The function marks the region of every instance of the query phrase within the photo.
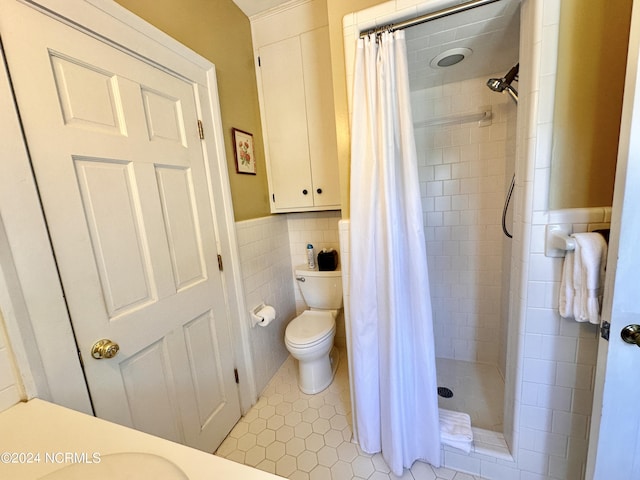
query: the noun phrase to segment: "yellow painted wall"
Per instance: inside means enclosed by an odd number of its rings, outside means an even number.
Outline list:
[[[551,209],[602,206],[611,205],[612,201],[627,52],[632,0],[562,0],[561,5],[561,15],[558,66],[554,120],[552,167],[549,204]]]
[[[266,170],[253,54],[250,21],[231,0],[117,0],[118,3],[204,57],[216,65],[221,112],[231,191],[236,221],[270,215]],[[233,127],[252,133],[257,163],[257,175],[236,174],[231,128]]]
[[[565,208],[610,205],[612,196],[631,4],[631,0],[589,0],[589,8],[584,8],[584,0],[562,0],[562,9],[558,78],[556,102],[550,204],[550,208]],[[236,221],[269,215],[269,200],[249,21],[231,0],[116,0],[122,5],[211,61],[216,65],[229,173]],[[343,218],[349,218],[350,137],[342,23],[343,15],[379,4],[384,0],[327,0],[331,48],[333,85],[337,132]],[[232,126],[253,133],[258,164],[258,176],[236,174],[231,136]]]
[[[327,0],[327,5],[330,36],[333,84],[337,135],[339,171],[340,179],[342,214],[343,218],[350,218],[349,184],[350,180],[350,122],[348,108],[345,60],[344,54],[343,17],[347,14],[359,11],[383,2],[387,0]]]

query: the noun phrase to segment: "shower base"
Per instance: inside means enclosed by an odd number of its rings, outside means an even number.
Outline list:
[[[503,414],[504,380],[496,367],[492,365],[469,362],[444,358],[437,358],[436,362],[438,386],[448,388],[453,391],[453,396],[449,398],[438,396],[439,407],[455,411],[464,412],[470,415],[473,427],[500,432],[503,430]]]

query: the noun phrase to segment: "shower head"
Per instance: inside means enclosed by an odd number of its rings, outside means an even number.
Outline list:
[[[511,68],[507,74],[502,78],[492,78],[487,81],[487,85],[492,91],[499,92],[507,91],[507,92],[516,103],[518,103],[518,91],[510,84],[514,81],[518,81],[519,64],[517,64]]]
[[[507,74],[502,78],[492,78],[487,81],[487,86],[492,90],[498,92],[502,92],[508,87],[510,87],[512,82],[518,80],[519,64],[517,64],[511,68]]]
[[[487,86],[493,91],[497,92],[501,92],[504,90],[503,81],[502,79],[492,78],[487,81]]]

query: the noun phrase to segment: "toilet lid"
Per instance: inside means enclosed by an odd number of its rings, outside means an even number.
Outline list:
[[[307,310],[290,322],[286,329],[285,335],[289,343],[300,345],[310,345],[324,338],[335,329],[335,320],[330,312],[312,311]]]

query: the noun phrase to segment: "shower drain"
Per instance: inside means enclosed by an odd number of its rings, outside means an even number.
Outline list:
[[[453,391],[450,389],[446,387],[438,387],[437,390],[438,395],[444,398],[449,398],[453,397]]]

